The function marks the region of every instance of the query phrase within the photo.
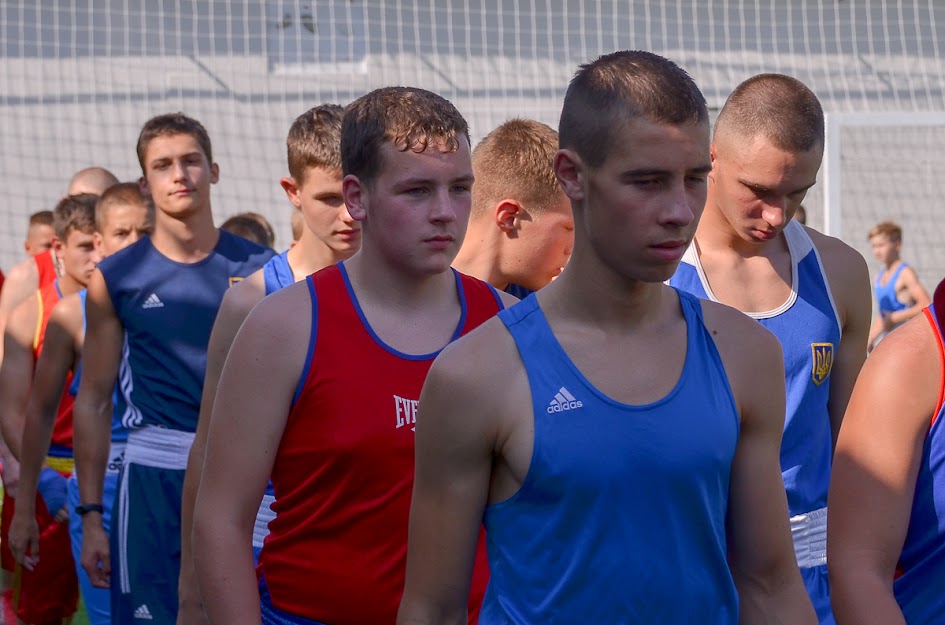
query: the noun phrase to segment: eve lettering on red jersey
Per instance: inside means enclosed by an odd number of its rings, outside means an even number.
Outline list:
[[[411,429],[415,432],[415,427],[418,404],[418,400],[413,400],[404,398],[394,395],[395,408],[396,414],[396,427],[399,428],[409,425],[413,426]]]

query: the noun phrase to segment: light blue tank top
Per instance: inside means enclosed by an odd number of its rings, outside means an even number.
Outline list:
[[[908,308],[909,306],[900,302],[896,296],[896,292],[895,285],[902,272],[908,265],[903,262],[896,269],[885,285],[881,285],[880,280],[883,274],[877,275],[874,285],[874,293],[877,300],[880,315],[885,315]]]
[[[491,577],[481,613],[480,624],[607,623],[611,625],[649,623],[735,624],[738,620],[738,600],[726,558],[725,526],[731,467],[739,435],[739,416],[716,346],[703,324],[701,306],[693,296],[679,294],[688,329],[686,361],[678,383],[664,399],[642,406],[621,404],[604,395],[581,374],[557,341],[533,295],[499,315],[516,342],[528,376],[534,411],[534,449],[527,475],[519,491],[508,500],[487,507],[484,515]],[[646,366],[629,357],[627,367]]]
[[[818,510],[826,506],[832,454],[832,438],[828,406],[830,379],[834,357],[841,335],[841,324],[818,252],[803,227],[792,220],[784,230],[792,261],[792,291],[787,301],[776,310],[748,314],[777,336],[782,346],[786,375],[786,413],[780,460],[791,516]],[[709,285],[693,244],[685,255],[670,284],[702,298],[718,301]]]
[[[130,372],[126,384],[122,383],[122,390],[129,407],[125,422],[126,427],[157,426],[187,432],[195,432],[201,397],[210,332],[225,292],[231,285],[259,269],[275,254],[271,251],[221,229],[217,246],[200,262],[188,264],[176,262],[160,254],[148,236],[103,260],[99,265],[115,311],[127,334],[122,366]]]
[[[894,583],[894,593],[908,625],[940,625],[945,619],[945,522],[945,408],[938,406],[923,446],[921,461],[917,477],[908,529],[899,561],[900,575]],[[945,297],[941,297],[943,289],[940,285],[934,303],[930,308],[933,329],[942,354],[943,329],[940,308],[945,306]],[[941,383],[945,385],[945,375]]]
[[[122,417],[127,409],[127,405],[120,391],[121,379],[123,373],[120,369],[119,376],[119,381],[113,393],[113,412],[111,434],[111,440],[114,442],[123,442],[127,441],[128,433],[128,429],[123,426]],[[82,360],[80,359],[75,371],[72,382],[69,389],[69,393],[74,396],[77,396],[81,378],[82,370]],[[82,329],[83,335],[85,335],[87,326],[86,305],[87,297],[87,289],[83,289],[78,292],[80,297],[82,314],[83,318],[82,325]]]
[[[293,272],[288,262],[287,257],[288,249],[282,253],[274,256],[264,265],[263,270],[266,294],[267,296],[281,289],[291,285],[295,282]]]

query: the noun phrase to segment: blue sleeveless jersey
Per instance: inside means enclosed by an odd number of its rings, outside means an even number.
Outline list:
[[[903,262],[896,269],[885,285],[881,285],[880,281],[883,273],[877,275],[874,285],[874,292],[878,305],[880,315],[885,315],[908,308],[909,306],[900,302],[896,296],[896,292],[895,285],[902,272],[908,265]]]
[[[623,405],[604,395],[580,373],[554,336],[534,296],[498,314],[514,338],[528,376],[534,412],[534,450],[528,472],[520,490],[508,500],[487,507],[484,514],[491,578],[480,616],[480,625],[566,623],[674,623],[737,624],[738,600],[726,558],[725,526],[731,466],[739,436],[739,418],[732,393],[715,345],[703,323],[701,306],[696,298],[681,292],[679,296],[688,329],[686,361],[678,383],[666,397],[649,405]]]
[[[113,409],[111,440],[114,442],[127,442],[128,430],[123,424],[122,419],[127,410],[127,404],[120,392],[121,384],[121,377],[124,372],[120,370],[119,377],[119,382],[116,386],[112,397]],[[82,372],[82,360],[80,359],[75,372],[69,391],[73,396],[77,396]],[[83,289],[78,292],[80,297],[83,318],[82,329],[83,335],[85,335],[87,326],[86,308],[87,294],[87,289]]]
[[[792,220],[784,230],[792,261],[792,291],[787,301],[776,310],[748,314],[777,336],[782,346],[786,376],[786,416],[780,456],[781,466],[791,517],[826,507],[832,457],[832,437],[828,406],[830,376],[835,353],[841,337],[841,324],[818,252],[803,227]],[[669,284],[702,298],[718,301],[713,293],[692,244]]]
[[[287,260],[288,250],[280,254],[274,256],[267,261],[263,268],[265,291],[267,296],[281,289],[291,285],[295,282],[293,272]]]
[[[945,618],[945,519],[945,415],[943,406],[944,374],[939,389],[939,400],[922,451],[922,457],[915,488],[909,524],[898,567],[901,574],[894,583],[894,592],[906,621],[911,625],[939,625]],[[945,349],[942,345],[945,297],[941,297],[943,288],[940,284],[933,304],[926,315],[932,326],[939,348],[943,370],[945,372]]]
[[[189,432],[195,432],[205,371],[209,335],[224,293],[229,286],[257,270],[273,255],[273,251],[221,230],[218,243],[208,257],[198,263],[184,264],[170,260],[155,249],[148,236],[104,260],[99,265],[116,313],[126,332],[122,366],[129,372],[121,387],[129,408],[123,424],[130,428],[153,425]]]

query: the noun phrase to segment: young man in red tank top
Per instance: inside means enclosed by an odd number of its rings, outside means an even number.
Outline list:
[[[317,622],[333,625],[394,622],[403,585],[407,521],[413,478],[413,446],[419,392],[433,358],[445,345],[495,314],[508,298],[481,281],[451,271],[450,266],[462,242],[469,216],[473,179],[467,123],[451,103],[428,91],[394,86],[372,92],[347,107],[342,129],[343,196],[351,216],[362,224],[362,247],[357,254],[263,300],[248,317],[229,353],[218,388],[194,517],[194,556],[200,589],[210,623]],[[250,543],[254,515],[270,474],[275,488],[275,517],[260,556],[259,584],[253,570]]]
[[[54,307],[63,296],[73,294],[85,287],[100,257],[93,244],[95,195],[83,194],[62,199],[54,212],[54,222],[57,236],[54,249],[63,269],[62,276],[35,292],[35,296],[21,303],[11,314],[4,334],[5,352],[0,376],[0,429],[14,457],[20,458],[26,409],[36,360],[41,352],[46,325]],[[42,530],[43,563],[29,572],[23,571],[14,602],[20,622],[39,624],[58,621],[71,615],[77,606],[78,588],[69,543],[68,526],[54,524],[53,519],[62,524],[68,516],[65,510],[65,477],[58,481],[54,476],[39,489],[45,506],[38,506],[36,514]],[[53,443],[71,447],[71,397],[66,398],[63,388],[63,400],[59,407]],[[59,457],[54,460],[47,458],[49,466],[65,474],[71,473],[71,458]],[[3,516],[12,520],[13,506],[6,505]],[[3,557],[10,561],[9,544],[3,543]],[[33,507],[33,501],[19,503]]]

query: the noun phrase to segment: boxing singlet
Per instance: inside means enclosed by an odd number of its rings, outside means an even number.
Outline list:
[[[373,331],[361,309],[342,262],[324,269],[306,278],[313,309],[308,355],[272,471],[276,515],[260,557],[259,571],[275,608],[289,614],[332,625],[357,625],[367,623],[394,623],[404,584],[407,543],[407,528],[414,473],[414,447],[417,407],[421,388],[436,354],[413,355],[402,353],[385,344]],[[492,286],[454,271],[462,312],[453,341],[475,328],[501,309],[501,301]],[[474,579],[473,594],[481,594],[485,579]]]
[[[73,374],[69,371],[61,397],[52,435],[49,456],[71,458],[73,443],[73,414],[74,396],[69,393]],[[37,291],[38,310],[37,323],[33,344],[34,362],[38,362],[43,346],[47,326],[54,307],[62,298],[58,285],[58,279],[55,279]]]
[[[38,279],[37,288],[41,288],[46,285],[53,282],[58,278],[58,274],[52,248],[45,251],[32,257],[37,267],[38,275]]]
[[[896,295],[896,284],[903,270],[909,266],[902,261],[888,280],[885,285],[881,284],[882,272],[876,277],[874,284],[874,292],[878,304],[879,314],[882,316],[908,308],[909,306],[899,301]]]
[[[925,309],[924,313],[932,328],[938,347],[944,373],[938,391],[939,397],[922,450],[921,461],[915,487],[909,524],[899,562],[900,575],[894,582],[894,592],[906,621],[911,625],[937,625],[943,622],[945,611],[945,548],[945,421],[943,405],[945,401],[945,348],[943,344],[943,329],[945,325],[945,281],[937,288],[932,305]]]

